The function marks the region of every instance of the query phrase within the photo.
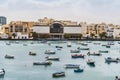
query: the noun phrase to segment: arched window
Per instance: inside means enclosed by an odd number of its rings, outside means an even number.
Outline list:
[[[55,23],[51,25],[50,28],[50,33],[63,33],[63,26],[62,25],[58,23]]]

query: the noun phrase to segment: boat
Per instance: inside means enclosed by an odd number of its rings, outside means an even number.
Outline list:
[[[57,73],[53,73],[52,76],[55,77],[65,77],[65,72],[55,72]]]
[[[30,52],[29,51],[29,55],[36,56],[36,53]]]
[[[47,50],[46,49],[45,54],[55,54],[56,52],[51,50]]]
[[[106,45],[106,48],[110,48],[111,46],[110,45]]]
[[[0,77],[1,77],[5,75],[5,70],[4,69],[0,69]]]
[[[120,77],[116,76],[115,75],[115,80],[120,80]]]
[[[75,54],[70,56],[73,58],[84,58],[86,56],[82,54]]]
[[[99,50],[99,53],[108,53],[110,51],[107,51]]]
[[[8,59],[14,59],[14,56],[10,55],[7,55],[6,53],[5,58]]]
[[[23,46],[27,46],[27,44],[23,44]]]
[[[67,45],[67,47],[71,47],[72,46],[70,42],[68,42]]]
[[[81,51],[77,49],[74,50],[70,50],[71,53],[79,53]]]
[[[77,49],[82,50],[91,50],[88,48],[82,48],[78,47]]]
[[[91,59],[88,59],[87,64],[91,66],[95,66],[95,61]]]
[[[76,64],[65,64],[64,67],[67,68],[79,68],[80,65]]]
[[[74,72],[79,73],[84,71],[84,69],[78,68],[79,69],[74,69]]]
[[[96,43],[98,42],[94,43],[94,45],[100,45],[102,43]]]
[[[90,56],[90,55],[97,56],[101,56],[102,54],[101,53],[97,53],[93,52],[93,53],[88,52],[87,55]]]
[[[6,43],[6,45],[12,45],[10,43]]]
[[[105,62],[109,62],[107,63],[113,62],[117,62],[117,64],[120,60],[119,58],[115,58],[107,57],[106,59],[105,57]]]
[[[54,46],[57,48],[64,48],[61,46]]]
[[[46,58],[45,56],[46,60],[48,60],[59,61],[59,57],[51,57],[47,56]]]
[[[49,65],[53,64],[49,61],[44,61],[40,62],[33,62],[33,65]]]
[[[83,43],[80,44],[83,46],[87,46],[89,44]]]

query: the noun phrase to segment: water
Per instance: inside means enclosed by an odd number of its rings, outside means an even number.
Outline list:
[[[120,45],[116,40],[115,45],[112,45],[111,48],[105,48],[104,46],[100,46],[103,44],[107,44],[107,41],[94,41],[91,43],[87,43],[88,45],[87,47],[89,47],[91,52],[98,52],[98,50],[107,50],[110,52],[108,53],[103,53],[102,56],[88,56],[86,55],[87,53],[89,51],[82,51],[79,53],[85,54],[86,56],[85,59],[71,59],[71,54],[75,54],[74,53],[70,53],[70,50],[73,49],[77,49],[77,47],[84,47],[86,46],[82,46],[79,44],[78,43],[82,42],[86,43],[87,42],[85,41],[71,41],[72,45],[72,47],[67,47],[67,42],[65,41],[51,41],[47,42],[52,44],[50,45],[49,45],[46,43],[41,43],[37,41],[21,41],[17,42],[17,44],[12,41],[11,45],[7,45],[5,44],[9,42],[7,41],[0,41],[0,68],[4,68],[6,72],[4,78],[0,78],[0,80],[114,80],[116,75],[120,76],[120,63],[115,63],[107,64],[106,65],[104,57],[105,58],[109,56],[112,57],[120,57]],[[44,61],[46,56],[48,55],[44,54],[45,50],[50,50],[55,50],[57,53],[54,55],[50,55],[53,56],[60,57],[60,61],[52,61],[52,65],[50,66],[33,66],[33,62],[36,61]],[[66,64],[69,63],[80,64],[81,67],[84,68],[84,72],[82,73],[74,73],[74,70],[72,69],[66,69],[64,68],[64,64]],[[65,77],[61,78],[52,78],[52,73],[57,72],[59,71],[64,71],[66,75]],[[86,61],[90,58],[94,59],[96,63],[95,62],[96,66],[95,67],[91,67],[86,64]],[[15,59],[11,60],[12,59],[6,59],[4,58],[5,54],[15,55]],[[30,56],[28,55],[29,51],[36,52],[37,54],[37,56]],[[57,45],[63,46],[64,47],[60,50],[58,50],[54,47]],[[98,42],[102,44],[100,45],[96,45],[92,43],[97,43],[95,42],[99,43]],[[27,44],[27,46],[23,46],[23,44]],[[32,42],[33,44],[30,43]]]

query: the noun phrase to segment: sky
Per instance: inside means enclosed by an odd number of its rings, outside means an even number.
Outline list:
[[[119,11],[120,5],[120,0],[0,0],[0,16],[6,16],[9,24],[10,21],[20,21],[18,20],[27,21],[37,21],[38,19],[46,17],[51,18],[58,20],[70,20],[80,22],[95,23],[99,23],[103,22],[107,23],[120,24],[120,9]]]

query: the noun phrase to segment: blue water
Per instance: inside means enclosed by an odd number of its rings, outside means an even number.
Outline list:
[[[70,50],[73,49],[77,49],[77,47],[86,47],[81,45],[78,43],[82,42],[86,43],[86,41],[68,41],[72,43],[72,47],[67,47],[67,42],[65,41],[49,41],[46,43],[41,43],[37,41],[17,41],[18,43],[19,44],[13,43],[16,41],[10,41],[12,45],[6,45],[9,41],[4,41],[0,41],[0,68],[4,68],[6,72],[4,78],[0,78],[0,80],[114,80],[116,75],[119,76],[120,76],[120,63],[116,63],[106,64],[104,58],[109,57],[119,57],[120,59],[120,45],[117,41],[113,43],[116,45],[112,45],[111,48],[105,48],[104,46],[100,46],[103,44],[107,44],[107,41],[94,41],[91,43],[87,43],[89,48],[91,52],[98,52],[98,50],[107,50],[110,52],[108,53],[103,53],[102,56],[88,56],[86,55],[87,53],[89,51],[82,51],[79,53],[85,54],[86,56],[85,59],[71,59],[71,54],[75,54],[74,53],[70,53]],[[60,57],[60,61],[52,61],[52,65],[50,66],[33,66],[33,62],[36,61],[45,61],[46,54],[44,54],[45,50],[55,50],[57,54],[53,55],[49,55],[51,56]],[[64,68],[64,64],[66,64],[69,63],[80,64],[81,67],[84,68],[84,72],[82,73],[74,73],[74,70],[72,69],[66,69]],[[56,72],[60,72],[58,71],[64,71],[66,75],[65,77],[61,78],[52,78],[52,73]],[[96,65],[95,67],[91,67],[86,64],[86,61],[90,58],[91,58],[96,61],[95,65]],[[15,57],[15,59],[6,59],[4,58],[5,54],[14,55]],[[37,56],[30,56],[28,55],[29,51],[36,52],[37,54]],[[64,47],[60,50],[58,50],[54,47],[57,45],[63,46]],[[99,43],[98,42],[102,44],[100,45],[96,45],[92,43],[97,43],[95,42]],[[27,44],[27,46],[23,46],[23,44]],[[49,42],[52,45],[48,45]],[[35,43],[33,44],[31,44],[31,42]]]

